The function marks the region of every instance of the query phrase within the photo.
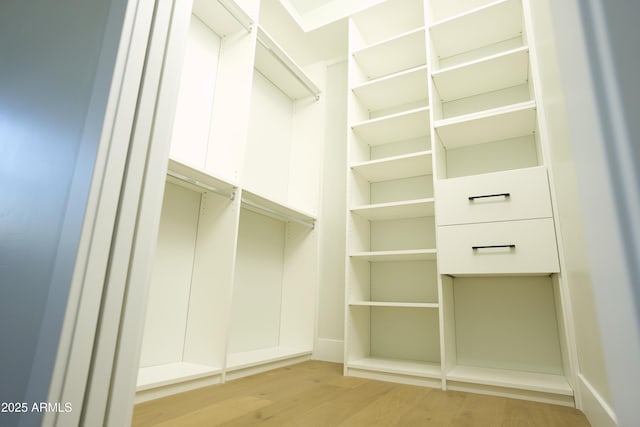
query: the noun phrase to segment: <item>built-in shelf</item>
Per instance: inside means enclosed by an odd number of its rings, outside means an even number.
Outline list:
[[[435,124],[435,128],[444,146],[449,149],[464,146],[508,139],[533,134],[536,124],[536,105],[534,100],[512,105],[437,121]]]
[[[230,371],[256,366],[288,359],[310,355],[313,349],[288,347],[279,346],[270,348],[256,350],[237,353],[232,353],[227,355],[227,370]]]
[[[249,32],[254,24],[253,21],[234,0],[194,0],[192,12],[196,16],[221,37],[224,37],[242,30]]]
[[[430,36],[436,52],[440,58],[445,58],[510,39],[521,37],[522,31],[522,11],[521,0],[502,0],[443,20],[435,23],[430,27]]]
[[[425,362],[404,360],[369,357],[348,362],[347,367],[353,369],[359,369],[394,374],[416,376],[421,377],[438,378],[442,378],[442,372],[440,364]]]
[[[439,308],[439,303],[428,303],[406,302],[392,302],[370,301],[353,301],[348,304],[351,306],[378,307],[384,307],[407,308],[424,308],[435,309]]]
[[[360,206],[351,209],[351,212],[370,220],[384,220],[410,218],[425,217],[434,216],[434,198],[421,199],[397,202],[384,203]]]
[[[373,79],[426,64],[425,31],[423,27],[378,42],[353,52],[353,56],[363,72],[369,79]]]
[[[528,81],[529,73],[529,47],[522,47],[502,53],[493,55],[488,57],[456,66],[443,69],[432,74],[441,101],[446,102],[524,84]]]
[[[319,88],[312,80],[302,69],[279,45],[264,29],[258,27],[257,41],[255,57],[255,68],[271,82],[290,98],[294,100],[305,98],[312,96],[318,99],[320,92]]]
[[[418,249],[416,250],[406,250],[378,251],[356,252],[350,254],[350,257],[354,259],[360,259],[372,262],[412,261],[436,260],[436,249]]]
[[[429,134],[430,120],[428,106],[419,108],[361,122],[352,125],[353,131],[365,142],[370,146],[374,146],[423,137],[425,137]]]
[[[285,204],[268,198],[248,190],[242,190],[242,207],[246,209],[282,220],[294,222],[311,227],[312,228],[317,218],[313,215]]]
[[[216,375],[222,373],[222,368],[184,362],[178,362],[169,364],[140,368],[138,371],[137,385],[136,390],[139,391],[165,386],[178,383]]]
[[[490,368],[467,366],[457,366],[446,374],[447,381],[454,381],[492,386],[523,389],[537,392],[557,394],[569,396],[573,396],[573,391],[564,376],[548,374]]]
[[[369,161],[353,165],[352,169],[370,182],[377,182],[432,174],[432,155],[431,151],[425,151],[414,153]]]
[[[167,181],[199,192],[211,192],[232,198],[237,188],[237,185],[222,178],[214,176],[207,172],[178,161],[170,159],[167,172]]]
[[[427,102],[428,92],[428,79],[426,66],[421,66],[367,82],[352,88],[353,92],[359,99],[364,106],[370,111],[375,111],[407,104],[423,101]]]

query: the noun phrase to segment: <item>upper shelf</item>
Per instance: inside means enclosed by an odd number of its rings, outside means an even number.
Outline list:
[[[360,100],[369,111],[376,111],[424,100],[428,99],[428,79],[426,66],[422,66],[367,82],[352,88],[353,92]]]
[[[308,213],[287,205],[262,196],[257,193],[243,189],[242,192],[242,207],[271,217],[289,222],[295,222],[313,229],[315,223],[316,217]]]
[[[433,79],[439,96],[442,102],[446,102],[523,84],[527,82],[529,75],[529,51],[528,47],[523,47],[475,61],[444,69],[433,73]]]
[[[318,99],[320,92],[318,87],[293,60],[264,29],[258,26],[257,42],[255,58],[255,68],[288,96],[294,100],[300,99],[312,96]]]
[[[249,33],[254,22],[234,0],[194,0],[193,4],[192,13],[202,20],[205,24],[221,37],[238,32],[243,29]]]
[[[465,52],[514,38],[521,37],[523,30],[523,24],[521,0],[501,0],[490,4],[435,23],[430,28],[430,33],[435,51],[440,58],[447,58]]]
[[[366,205],[353,208],[351,212],[369,220],[375,221],[380,220],[400,219],[409,218],[430,217],[434,216],[434,198],[426,198],[414,200],[384,203],[370,205]]]
[[[365,142],[370,146],[374,146],[401,141],[425,137],[429,134],[430,120],[428,107],[422,107],[416,109],[365,121],[352,125],[353,131]]]
[[[464,146],[508,139],[533,134],[536,126],[536,108],[535,101],[528,101],[522,103],[438,121],[435,124],[435,128],[444,146],[449,149]]]
[[[351,20],[352,22],[350,33],[350,45],[354,46],[358,49],[386,40],[420,27],[424,27],[424,17],[423,0],[387,0],[383,2],[354,15]]]
[[[232,198],[238,186],[226,180],[212,175],[207,172],[197,169],[175,160],[170,159],[167,172],[167,181],[180,185],[199,192],[211,192]]]
[[[369,80],[373,79],[420,66],[426,64],[425,32],[424,27],[421,27],[362,48],[353,52],[353,56],[356,62]]]

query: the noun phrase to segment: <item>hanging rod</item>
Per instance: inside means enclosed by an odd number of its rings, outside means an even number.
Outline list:
[[[253,20],[245,13],[243,9],[238,6],[233,0],[218,0],[218,3],[249,33],[252,31]]]
[[[181,174],[171,170],[167,170],[167,175],[179,180],[190,184],[212,193],[214,193],[234,200],[235,196],[235,191],[230,192],[219,189],[187,176]]]
[[[258,27],[257,41],[284,67],[285,67],[294,78],[318,101],[320,97],[320,91],[310,79],[303,75],[301,75],[294,61],[288,57],[284,51],[271,38],[261,27]],[[260,37],[265,37],[267,41],[264,40]]]
[[[242,197],[242,203],[249,206],[263,211],[287,221],[296,223],[302,225],[311,229],[315,229],[315,220],[305,221],[301,219],[294,217],[264,206],[252,201]]]

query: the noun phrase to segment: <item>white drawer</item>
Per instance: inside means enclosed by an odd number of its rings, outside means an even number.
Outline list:
[[[438,225],[460,224],[521,219],[546,218],[552,216],[548,183],[545,167],[534,167],[516,170],[442,180],[437,182],[436,220]]]
[[[441,274],[462,275],[487,274],[542,274],[559,272],[559,266],[554,226],[551,218],[461,225],[437,226],[438,268]]]

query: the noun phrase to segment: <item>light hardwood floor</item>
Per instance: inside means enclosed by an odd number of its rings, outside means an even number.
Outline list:
[[[136,405],[132,425],[136,427],[149,426],[175,427],[226,426],[328,427],[381,426],[502,426],[581,427],[590,425],[582,413],[574,409],[558,406],[505,398],[425,388],[342,376],[342,365],[333,363],[309,361],[295,365],[205,388]]]

